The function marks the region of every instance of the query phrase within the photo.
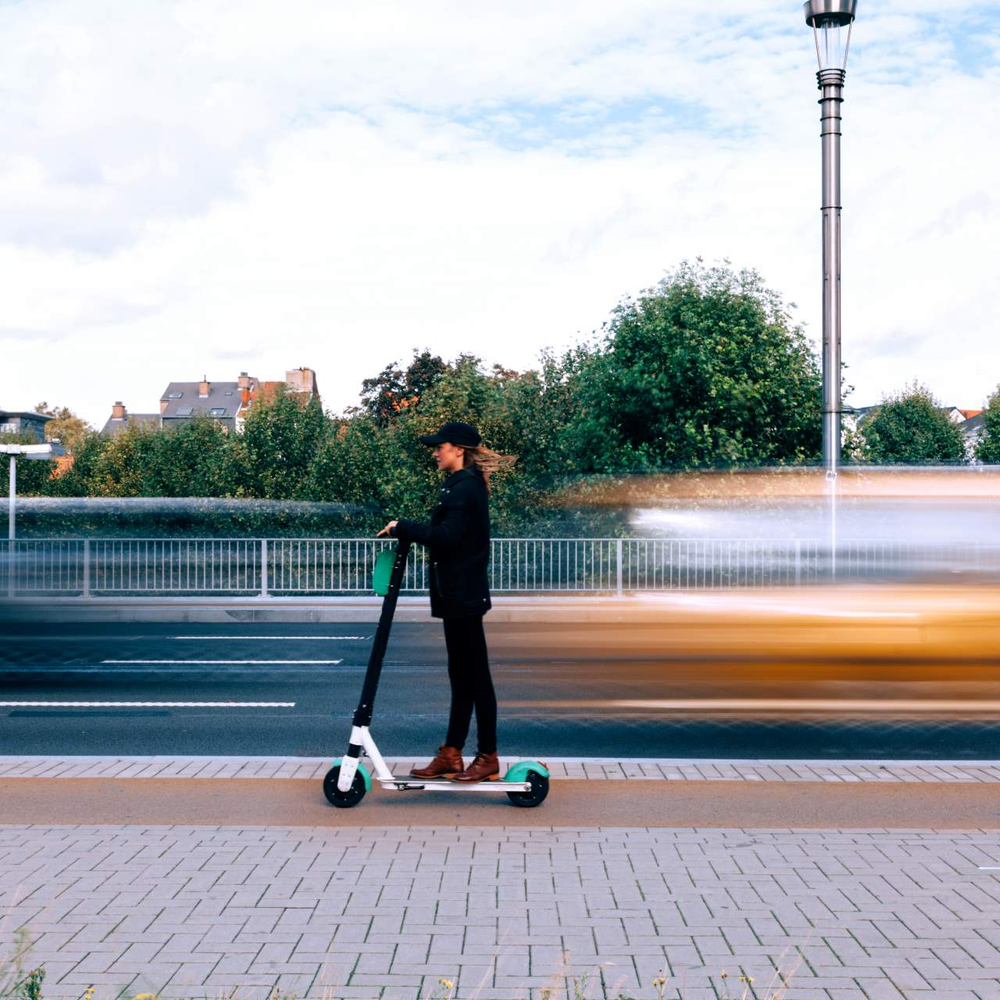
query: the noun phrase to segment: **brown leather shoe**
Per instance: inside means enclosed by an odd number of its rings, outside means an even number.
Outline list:
[[[442,745],[437,755],[425,768],[413,768],[410,773],[412,777],[428,779],[429,778],[451,777],[463,771],[464,766],[460,750],[446,745]]]
[[[497,753],[490,754],[478,753],[473,761],[467,768],[453,776],[452,780],[459,782],[476,782],[486,780],[499,775],[499,765]]]

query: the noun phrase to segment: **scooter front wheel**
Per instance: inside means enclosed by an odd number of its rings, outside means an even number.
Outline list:
[[[364,776],[359,769],[355,774],[351,788],[348,792],[341,792],[338,787],[338,782],[340,771],[340,765],[336,764],[328,771],[323,781],[323,791],[328,801],[334,806],[340,808],[350,808],[360,803],[366,793],[367,788]]]
[[[530,786],[530,791],[513,791],[506,793],[511,802],[520,807],[534,807],[540,805],[547,796],[549,789],[549,780],[547,776],[542,775],[535,771],[528,771],[524,779]]]

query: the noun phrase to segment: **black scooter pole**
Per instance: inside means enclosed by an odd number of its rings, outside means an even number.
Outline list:
[[[381,612],[368,663],[361,698],[353,718],[353,725],[357,727],[366,727],[370,725],[373,713],[373,706],[389,636],[411,544],[409,541],[399,541],[388,590],[384,598]],[[347,755],[355,757],[359,756],[361,748],[351,743]]]

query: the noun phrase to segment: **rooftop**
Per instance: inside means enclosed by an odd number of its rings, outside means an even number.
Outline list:
[[[242,393],[237,382],[208,382],[208,395],[202,396],[200,392],[201,382],[170,382],[161,398],[166,404],[161,415],[164,421],[189,418],[195,415],[208,415],[221,419],[234,419],[240,407]]]

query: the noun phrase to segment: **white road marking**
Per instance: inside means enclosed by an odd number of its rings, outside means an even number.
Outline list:
[[[334,665],[342,663],[342,659],[320,660],[279,660],[275,659],[259,660],[200,659],[199,659],[104,659],[101,664],[136,665],[263,665],[279,665],[299,664],[322,665]]]
[[[288,708],[296,706],[294,702],[236,702],[232,701],[220,702],[102,702],[67,701],[0,701],[0,707],[78,707],[83,708],[100,707],[123,708],[176,707],[219,708]]]
[[[9,637],[9,641],[26,642],[48,641],[59,642],[73,641],[78,642],[86,641],[103,642],[111,641],[118,642],[132,642],[152,639],[159,640],[166,638],[189,640],[204,639],[217,640],[230,639],[247,640],[251,639],[274,640],[290,639],[297,640],[327,640],[331,641],[348,640],[368,640],[372,636],[298,636],[259,636],[247,635],[225,636],[169,636],[146,634],[115,636],[63,634],[57,635],[45,634],[47,635],[20,635]]]
[[[292,635],[288,636],[268,635],[259,636],[249,635],[238,635],[234,636],[216,635],[199,636],[185,635],[179,635],[172,637],[177,640],[265,640],[269,641],[278,640],[313,640],[332,641],[363,640],[369,638],[368,636],[306,636]]]
[[[979,866],[978,870],[983,871],[1000,871],[1000,867],[992,866]]]

